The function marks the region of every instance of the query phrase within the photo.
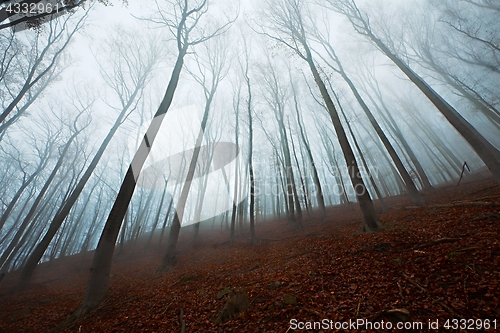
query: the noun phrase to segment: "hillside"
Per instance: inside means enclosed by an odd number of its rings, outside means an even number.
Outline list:
[[[390,309],[406,309],[413,321],[428,324],[428,320],[439,320],[440,329],[447,319],[458,318],[491,319],[500,318],[500,187],[490,180],[476,180],[456,186],[442,187],[431,193],[424,193],[428,207],[414,208],[406,196],[386,198],[392,211],[378,215],[387,230],[374,234],[359,234],[360,218],[356,205],[328,208],[328,219],[323,223],[316,217],[304,218],[304,230],[297,230],[284,220],[270,221],[257,225],[258,245],[248,245],[248,235],[239,235],[235,244],[228,244],[229,233],[219,228],[201,234],[199,243],[193,248],[189,229],[181,233],[177,267],[167,274],[155,274],[163,252],[154,246],[147,250],[142,243],[131,244],[115,256],[109,298],[94,314],[71,326],[55,330],[63,332],[181,332],[185,322],[185,332],[292,332],[289,321],[319,321],[325,318],[339,323],[360,318],[379,322],[391,319]],[[9,293],[16,280],[17,272],[7,275],[0,284],[0,332],[47,332],[53,329],[77,307],[82,298],[92,254],[87,253],[42,264],[37,271],[33,284],[25,290],[14,294]],[[242,306],[245,311],[222,323],[231,313],[228,299],[234,300],[233,309]]]

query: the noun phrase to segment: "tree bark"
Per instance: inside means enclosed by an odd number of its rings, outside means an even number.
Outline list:
[[[339,140],[340,145],[345,158],[350,179],[360,206],[363,219],[363,231],[372,231],[380,229],[380,223],[378,219],[374,208],[373,203],[362,178],[355,157],[354,153],[349,143],[345,132],[343,128],[338,114],[334,104],[330,97],[327,89],[318,72],[308,49],[308,54],[307,61],[317,85],[324,100]]]
[[[164,97],[141,143],[137,152],[128,168],[116,199],[110,212],[96,249],[93,259],[90,274],[85,293],[84,299],[79,307],[72,316],[77,318],[85,315],[100,304],[105,299],[109,289],[109,281],[111,266],[116,240],[131,199],[136,186],[136,177],[140,172],[148,156],[155,138],[160,128],[161,123],[171,104],[179,79],[188,45],[186,44],[181,48],[179,48],[179,53]]]
[[[421,91],[435,106],[456,130],[461,134],[482,160],[491,172],[495,180],[500,183],[500,162],[495,156],[500,152],[490,143],[465,119],[433,89],[407,65],[394,54],[390,50],[387,46],[370,31],[366,34],[392,62],[393,61],[396,65]]]

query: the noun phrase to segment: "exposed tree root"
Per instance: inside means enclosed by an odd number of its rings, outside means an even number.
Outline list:
[[[102,303],[95,307],[85,306],[80,305],[77,309],[56,327],[51,332],[56,332],[63,329],[71,328],[79,322],[91,316],[104,307],[109,300],[107,297]]]

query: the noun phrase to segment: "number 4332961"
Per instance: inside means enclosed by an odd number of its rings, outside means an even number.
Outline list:
[[[42,2],[37,3],[18,3],[12,4],[12,3],[7,6],[5,10],[10,14],[32,14],[53,13],[57,13],[59,10],[59,3],[54,5],[49,2],[46,3]]]
[[[492,329],[497,330],[497,320],[483,319],[448,319],[443,326],[446,329],[457,329],[480,330],[487,330]]]

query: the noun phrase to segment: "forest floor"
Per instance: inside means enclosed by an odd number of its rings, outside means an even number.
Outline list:
[[[360,234],[360,214],[355,205],[329,208],[326,221],[304,215],[304,228],[300,230],[283,220],[269,221],[256,226],[259,244],[250,247],[248,234],[240,234],[235,244],[228,243],[229,233],[225,230],[202,231],[197,246],[193,247],[191,231],[182,232],[177,266],[168,273],[160,274],[155,273],[162,260],[162,251],[154,246],[146,250],[140,241],[125,248],[125,253],[115,255],[109,297],[98,310],[70,327],[53,329],[79,305],[83,295],[92,253],[64,258],[40,265],[32,285],[23,291],[10,294],[19,272],[10,273],[0,284],[0,332],[181,332],[184,323],[186,332],[294,332],[291,322],[317,322],[325,319],[334,327],[360,318],[380,323],[391,320],[391,309],[406,309],[414,322],[422,322],[423,329],[417,331],[438,331],[428,329],[428,320],[438,320],[440,332],[448,319],[483,319],[473,324],[485,324],[485,319],[496,320],[497,329],[500,323],[500,186],[491,180],[476,180],[457,186],[453,184],[424,194],[428,207],[414,208],[407,196],[386,198],[391,211],[378,215],[386,230],[371,234]],[[221,324],[239,309],[245,310]],[[472,321],[467,321],[465,332],[470,331]],[[459,326],[465,322],[454,322]]]

